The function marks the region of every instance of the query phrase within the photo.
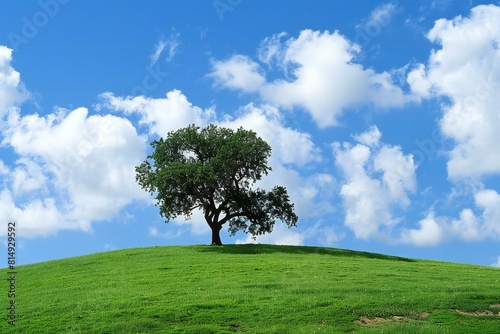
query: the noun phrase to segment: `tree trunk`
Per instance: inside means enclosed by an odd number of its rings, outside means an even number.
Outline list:
[[[223,226],[216,226],[212,227],[211,225],[212,235],[212,241],[211,245],[222,245],[222,243],[220,237],[220,231],[222,227]]]

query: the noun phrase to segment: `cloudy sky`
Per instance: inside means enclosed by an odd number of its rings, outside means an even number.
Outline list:
[[[262,243],[336,247],[418,258],[500,266],[500,4],[496,2],[446,0],[426,1],[287,1],[226,0],[188,1],[59,0],[21,1],[0,0],[0,223],[0,236],[5,254],[7,223],[16,220],[18,236],[17,255],[19,265],[116,249],[162,245],[209,244],[211,232],[198,211],[187,222],[183,218],[164,224],[151,197],[136,184],[134,168],[151,152],[149,142],[189,124],[252,128],[272,146],[272,173],[258,184],[263,188],[286,185],[299,217],[297,229],[277,224],[273,233],[256,239]],[[223,243],[241,243],[253,241],[245,234],[230,237],[224,228],[221,234]]]

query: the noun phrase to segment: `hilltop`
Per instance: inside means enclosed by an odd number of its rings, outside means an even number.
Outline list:
[[[126,249],[17,267],[16,297],[17,319],[15,328],[7,324],[6,315],[0,326],[0,332],[46,333],[339,333],[500,333],[500,270],[488,267],[419,260],[330,248],[262,245],[227,245],[223,246],[176,246]],[[7,278],[7,269],[2,269],[2,276]]]

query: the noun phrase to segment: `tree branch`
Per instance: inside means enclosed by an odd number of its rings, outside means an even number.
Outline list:
[[[203,206],[201,204],[197,204],[189,208],[189,211],[191,211],[197,208],[201,208]]]
[[[246,216],[246,212],[244,211],[239,211],[241,212],[236,212],[225,216],[221,221],[220,219],[220,224],[221,226],[231,219],[237,217]]]

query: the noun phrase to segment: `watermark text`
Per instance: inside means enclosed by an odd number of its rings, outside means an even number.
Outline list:
[[[9,302],[9,306],[7,309],[7,317],[9,325],[15,326],[16,320],[16,274],[17,276],[16,267],[16,222],[12,221],[8,221],[7,240],[7,256],[8,270],[7,274],[8,276],[9,286],[7,295]]]

